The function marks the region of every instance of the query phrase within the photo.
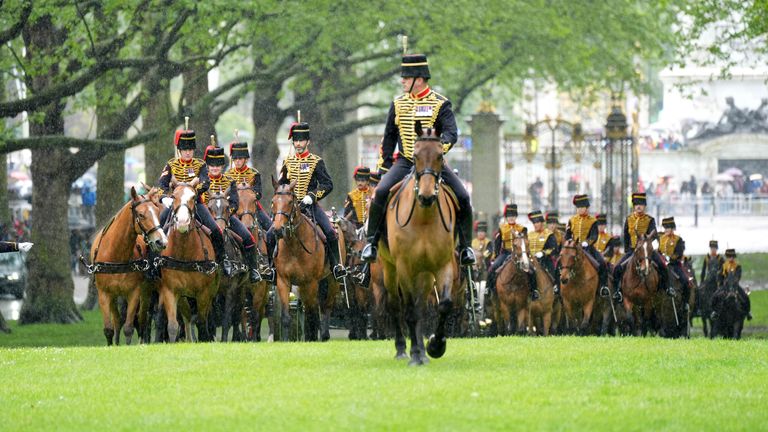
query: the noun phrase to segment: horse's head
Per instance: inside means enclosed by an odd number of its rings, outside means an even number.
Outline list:
[[[222,192],[210,193],[209,191],[207,206],[211,214],[214,218],[218,226],[223,230],[227,225],[231,212],[226,194]]]
[[[574,275],[574,268],[576,264],[578,252],[580,245],[575,240],[571,239],[564,242],[560,255],[559,260],[561,268],[561,274],[560,279],[562,284],[567,284]]]
[[[134,231],[138,234],[142,234],[145,242],[153,251],[158,252],[166,248],[168,239],[161,227],[159,221],[160,208],[158,188],[146,188],[149,190],[144,197],[136,192],[135,187],[131,187],[131,207]]]
[[[181,233],[187,233],[194,222],[195,208],[197,197],[196,187],[199,181],[197,177],[188,183],[177,183],[174,178],[171,183],[173,190],[173,214],[174,228]]]
[[[421,123],[417,120],[415,130],[417,136],[414,148],[415,180],[414,187],[419,203],[423,207],[428,207],[435,203],[438,195],[441,180],[440,176],[443,164],[443,151],[441,142],[437,130],[430,128],[422,130]]]
[[[636,271],[641,278],[645,278],[650,272],[651,265],[650,261],[650,257],[654,249],[651,238],[650,236],[642,235],[637,236],[637,243],[633,255],[634,266]]]
[[[273,216],[273,232],[277,238],[289,237],[294,227],[294,218],[297,212],[296,198],[294,194],[294,188],[296,184],[296,180],[292,180],[289,184],[278,184],[276,180],[272,178],[273,186],[275,190],[271,203],[271,208]]]
[[[513,243],[512,254],[515,260],[516,265],[519,270],[523,272],[529,272],[531,265],[528,249],[528,241],[526,233],[517,233],[513,239]]]

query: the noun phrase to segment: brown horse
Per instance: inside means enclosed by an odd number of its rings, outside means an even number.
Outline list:
[[[654,301],[656,297],[660,277],[656,268],[652,264],[651,255],[654,251],[651,238],[640,234],[633,255],[629,261],[625,263],[626,267],[621,283],[623,295],[623,305],[629,330],[639,335],[641,331],[643,336],[647,335],[654,317]],[[636,325],[639,320],[641,325]]]
[[[255,191],[246,185],[239,185],[238,190],[239,204],[237,215],[240,220],[248,229],[256,240],[257,254],[257,260],[262,268],[268,267],[267,255],[266,233],[258,223],[257,214],[259,210],[258,200]],[[268,337],[269,342],[274,341],[274,318],[267,311],[270,284],[265,280],[254,283],[249,282],[248,291],[252,299],[250,311],[246,318],[250,321],[250,329],[247,338],[254,341],[261,341],[261,326],[263,318],[267,318],[269,330]]]
[[[215,301],[221,328],[220,342],[227,342],[229,338],[229,329],[231,326],[233,331],[232,338],[233,342],[243,340],[243,332],[240,326],[242,321],[243,301],[245,290],[249,285],[248,268],[235,236],[237,235],[228,228],[229,218],[231,214],[227,197],[227,193],[213,193],[209,192],[207,207],[224,235],[225,251],[228,263],[232,267],[231,276],[222,275]]]
[[[126,343],[130,345],[134,329],[133,324],[140,297],[144,297],[142,305],[148,304],[148,292],[144,272],[148,267],[148,262],[142,258],[144,245],[148,244],[155,252],[165,248],[168,240],[159,225],[160,206],[156,189],[152,189],[144,196],[137,194],[136,189],[131,187],[131,198],[93,239],[89,260],[94,264],[89,267],[93,274],[104,325],[104,332],[108,346],[119,342],[119,328],[120,316],[117,306],[118,295],[127,299],[127,311],[123,330],[126,338]],[[139,313],[140,330],[144,328],[146,314]],[[144,240],[137,250],[137,240],[141,234]]]
[[[349,299],[348,320],[349,340],[363,340],[368,339],[367,331],[368,325],[368,311],[371,300],[370,292],[359,283],[361,277],[348,277],[347,288]],[[351,270],[349,275],[360,274],[363,270],[364,264],[361,258],[361,252],[366,243],[365,237],[362,230],[357,229],[355,224],[344,219],[337,219],[335,223],[337,230],[343,234],[345,240],[346,256],[346,267]]]
[[[330,338],[329,327],[330,315],[336,296],[339,291],[338,282],[331,276],[326,260],[325,247],[319,235],[319,228],[299,210],[299,205],[294,194],[295,180],[279,186],[273,177],[272,181],[275,191],[272,200],[273,230],[277,240],[277,252],[274,261],[277,272],[277,292],[279,296],[282,310],[282,339],[287,342],[290,330],[291,318],[289,300],[292,285],[299,286],[299,295],[305,309],[306,319],[304,332],[306,341],[318,341],[318,329],[324,342]],[[318,307],[323,316],[318,320]],[[324,297],[320,297],[321,283]],[[338,238],[343,241],[342,236]]]
[[[528,326],[529,334],[536,334],[544,336],[548,336],[552,327],[553,309],[555,298],[553,280],[540,263],[538,258],[532,257],[533,265],[536,272],[537,287],[540,292],[540,298],[535,301],[531,301],[529,305],[528,322]],[[548,256],[543,259],[550,259]]]
[[[510,255],[498,269],[498,276],[496,280],[496,308],[496,318],[498,334],[502,336],[516,333],[520,335],[526,334],[528,321],[529,303],[530,303],[529,294],[528,273],[533,265],[528,253],[528,241],[525,234],[517,233],[513,239],[513,245]]]
[[[403,316],[407,324],[411,341],[410,365],[422,365],[428,362],[426,353],[435,358],[441,357],[446,351],[445,320],[453,305],[451,296],[454,282],[454,263],[456,208],[449,196],[449,190],[441,183],[440,176],[443,165],[443,152],[440,140],[434,130],[421,131],[421,125],[416,126],[417,137],[414,147],[414,172],[405,178],[386,210],[387,242],[380,240],[379,245],[383,267],[384,283],[388,293],[387,306],[394,319],[396,358],[407,358],[405,353],[406,343],[401,324]],[[428,297],[436,283],[439,294],[439,316],[436,333],[431,336],[426,351],[423,339],[423,316]]]
[[[598,286],[598,271],[590,262],[580,244],[573,240],[569,240],[564,243],[560,256],[561,274],[561,294],[565,311],[569,324],[573,329],[578,321],[578,334],[586,334],[589,327]]]
[[[173,225],[169,234],[168,244],[157,263],[162,269],[159,291],[160,301],[163,305],[168,319],[168,337],[170,342],[175,342],[180,329],[177,318],[177,308],[180,296],[192,297],[196,300],[197,310],[197,317],[202,340],[212,340],[213,336],[208,331],[208,318],[214,296],[217,292],[220,276],[215,260],[215,253],[210,239],[195,219],[195,206],[197,199],[196,185],[199,181],[196,177],[189,183],[178,183],[173,179],[171,185],[173,189],[173,200],[172,213]],[[184,315],[186,337],[189,342],[193,340],[191,319]]]

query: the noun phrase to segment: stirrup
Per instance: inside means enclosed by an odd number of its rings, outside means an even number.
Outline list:
[[[224,276],[231,277],[232,275],[232,270],[233,270],[231,261],[229,261],[226,257],[218,262],[219,266],[222,270]]]
[[[364,261],[369,263],[375,261],[377,257],[377,248],[371,243],[366,244],[361,253],[361,259]]]
[[[676,290],[674,289],[675,288],[671,286],[666,289],[666,294],[671,297],[674,297],[676,294]]]
[[[560,295],[560,289],[559,284],[555,284],[554,286],[553,284],[553,293],[556,295]]]
[[[535,289],[531,291],[531,299],[534,301],[536,301],[540,299],[540,294],[538,289]]]
[[[344,278],[347,274],[347,271],[342,264],[337,264],[333,267],[332,271],[335,279],[339,280]]]
[[[607,298],[610,294],[609,290],[607,286],[602,286],[601,288],[600,286],[599,295],[602,297]]]
[[[257,283],[263,281],[262,276],[256,268],[251,268],[249,271],[249,278],[250,282]]]
[[[261,272],[262,279],[269,282],[274,283],[276,279],[276,273],[275,269],[271,267],[267,267],[266,269]]]
[[[460,265],[465,266],[473,265],[476,263],[476,259],[474,251],[471,247],[465,247],[461,250],[460,257]]]
[[[616,303],[621,303],[623,300],[623,295],[621,291],[619,290],[617,290],[614,292],[613,299]]]

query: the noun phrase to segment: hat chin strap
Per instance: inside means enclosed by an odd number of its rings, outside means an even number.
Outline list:
[[[412,93],[415,83],[415,79],[416,81],[417,77],[411,77],[413,78],[412,82],[408,91],[409,94],[413,94]]]

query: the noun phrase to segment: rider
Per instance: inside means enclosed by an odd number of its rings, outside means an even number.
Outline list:
[[[653,239],[657,239],[656,221],[653,217],[645,213],[647,201],[645,193],[632,193],[633,213],[627,216],[623,229],[624,255],[619,262],[614,268],[613,274],[615,290],[614,300],[619,303],[623,297],[621,289],[621,280],[626,262],[631,258],[634,253],[634,249],[637,244],[638,236],[649,236]],[[666,290],[670,296],[674,296],[674,289],[668,284],[668,276],[665,263],[658,252],[654,250],[650,255],[651,260],[655,263],[659,271],[660,283],[659,289]]]
[[[363,166],[359,166],[354,169],[353,177],[356,183],[356,188],[348,193],[344,205],[344,218],[352,222],[359,228],[366,221],[366,211],[369,199],[371,195],[371,187],[369,186],[370,178],[370,168]]]
[[[716,272],[719,274],[726,260],[718,253],[718,240],[710,240],[709,243],[710,253],[704,257],[704,262],[702,267],[700,280],[702,284],[705,279],[710,260],[716,260],[718,264]]]
[[[607,217],[605,213],[601,213],[596,215],[596,223],[598,231],[598,237],[595,243],[595,249],[599,252],[605,257],[606,251],[608,247],[609,242],[612,238],[611,234],[607,232]]]
[[[737,292],[742,302],[746,305],[747,319],[752,321],[751,308],[751,303],[749,297],[743,288],[741,287],[740,282],[742,271],[741,265],[736,260],[736,254],[735,249],[726,249],[725,254],[726,260],[719,275],[719,289],[723,289],[725,284],[724,283],[729,274],[734,273],[736,280]],[[716,302],[722,296],[715,295],[712,302]],[[713,311],[713,319],[717,316]],[[713,304],[713,309],[715,309],[715,304]]]
[[[488,259],[492,253],[492,245],[490,240],[487,236],[487,223],[484,221],[476,221],[475,224],[476,237],[472,241],[471,245],[476,256],[480,256],[484,260]]]
[[[607,266],[600,252],[596,249],[594,245],[598,238],[598,231],[595,217],[591,216],[589,213],[590,202],[588,196],[584,194],[574,195],[573,202],[576,208],[576,214],[569,221],[566,229],[565,240],[573,240],[581,244],[582,248],[597,262],[598,266],[599,288],[600,296],[609,296],[609,291],[607,285]]]
[[[262,198],[262,187],[261,174],[254,168],[248,166],[247,163],[250,157],[247,142],[234,142],[230,144],[230,157],[232,161],[230,168],[226,171],[225,176],[239,185],[243,183],[247,184],[254,192],[256,196],[257,204],[256,217],[261,228],[266,231],[271,225],[271,219],[258,201]]]
[[[239,200],[236,187],[236,182],[221,172],[226,164],[226,157],[224,153],[224,149],[220,147],[208,146],[205,151],[203,159],[208,167],[208,175],[210,182],[209,189],[201,194],[201,199],[203,203],[207,205],[209,197],[211,193],[227,193],[227,199],[230,212],[228,223],[229,228],[237,234],[242,240],[242,248],[243,254],[250,269],[249,274],[249,278],[251,282],[256,282],[261,281],[261,277],[258,271],[258,264],[255,252],[255,240],[249,231],[236,216],[236,214],[239,204]],[[224,267],[230,266],[228,260],[224,260]],[[231,268],[227,270],[231,274]]]
[[[554,279],[555,275],[554,264],[552,253],[557,247],[556,239],[553,233],[547,228],[544,227],[545,219],[541,211],[535,211],[528,214],[528,218],[533,224],[534,230],[528,233],[529,248],[530,252],[537,258],[539,263],[543,266],[548,275]],[[531,269],[529,273],[529,284],[533,287],[532,290],[538,292],[537,279],[535,269]]]
[[[666,232],[660,238],[659,247],[659,251],[666,259],[668,266],[674,273],[680,282],[682,287],[682,297],[686,310],[688,307],[688,301],[692,284],[684,270],[682,264],[685,248],[685,241],[673,232],[677,227],[673,216],[662,219],[662,226]]]
[[[371,172],[370,176],[369,177],[369,187],[371,191],[372,193],[378,185],[380,181],[381,177],[378,172]]]
[[[381,153],[378,165],[382,177],[370,206],[369,221],[367,229],[368,243],[361,254],[364,261],[373,262],[377,255],[377,245],[386,205],[390,189],[413,169],[413,154],[416,137],[415,130],[416,122],[420,120],[422,127],[436,129],[443,144],[443,152],[447,153],[457,140],[457,128],[450,100],[430,89],[428,82],[430,75],[427,57],[421,54],[403,55],[401,66],[402,86],[405,93],[394,100],[390,107],[381,147]],[[458,176],[444,163],[441,173],[442,180],[453,190],[459,205],[457,221],[461,265],[472,265],[476,261],[470,244],[472,236],[472,208],[469,195]],[[393,156],[396,146],[400,151],[396,161]]]
[[[337,234],[328,217],[318,203],[332,191],[333,183],[322,158],[309,152],[310,138],[310,128],[308,123],[301,122],[291,124],[288,138],[292,140],[295,153],[284,160],[281,170],[279,184],[287,184],[295,179],[294,198],[298,200],[309,215],[311,215],[326,237],[326,247],[330,264],[334,277],[338,280],[343,279],[346,274],[346,270],[340,262]],[[276,243],[273,231],[271,227],[267,234],[267,238],[270,258],[272,256]]]
[[[230,268],[222,265],[225,255],[223,234],[206,206],[201,199],[201,195],[208,190],[210,181],[205,161],[193,157],[196,146],[196,136],[194,130],[176,130],[175,143],[180,157],[169,159],[157,183],[166,195],[172,194],[171,181],[174,176],[177,182],[187,183],[197,177],[200,182],[196,185],[197,197],[194,214],[196,218],[210,230],[211,241],[215,252],[217,262],[226,276],[231,276]],[[171,213],[171,208],[173,204],[173,197],[165,196],[161,200],[165,208],[161,213],[161,226],[165,226]],[[150,278],[158,277],[157,269],[151,265]]]
[[[496,272],[504,263],[510,255],[513,249],[513,242],[516,236],[527,233],[527,229],[516,222],[518,213],[516,204],[508,204],[504,210],[504,219],[499,226],[499,231],[494,241],[494,250],[497,251],[497,255],[488,271],[488,277],[486,285],[488,292],[495,292]],[[533,301],[537,300],[540,294],[529,284]]]
[[[551,211],[546,214],[546,219],[547,227],[554,235],[556,240],[557,246],[556,250],[552,252],[555,256],[559,255],[561,249],[564,241],[564,232],[560,228],[559,215],[559,211]]]

